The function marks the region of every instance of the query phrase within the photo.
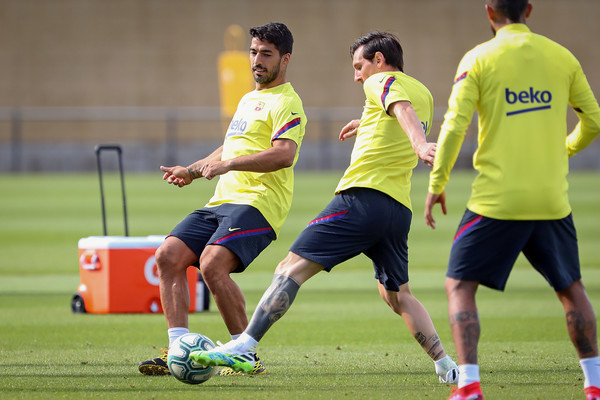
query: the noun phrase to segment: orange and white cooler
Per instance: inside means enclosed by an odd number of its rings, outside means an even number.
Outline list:
[[[79,312],[100,313],[155,313],[162,312],[159,291],[159,281],[155,259],[155,251],[166,238],[163,234],[144,237],[116,236],[92,236],[80,239],[78,243],[79,257],[80,282],[75,296],[79,295],[83,301],[84,308]],[[208,310],[209,293],[196,267],[189,267],[187,273],[190,296],[190,312]]]

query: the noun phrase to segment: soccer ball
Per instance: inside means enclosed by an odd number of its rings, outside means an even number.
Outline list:
[[[211,339],[203,335],[196,333],[188,333],[181,336],[171,344],[168,352],[167,363],[169,369],[172,375],[180,381],[189,384],[200,384],[211,378],[215,372],[213,367],[205,367],[196,363],[189,358],[191,351],[201,351],[209,350],[215,347]]]

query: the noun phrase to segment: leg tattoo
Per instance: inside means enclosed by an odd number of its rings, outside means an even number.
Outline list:
[[[571,311],[566,314],[567,327],[572,340],[579,354],[585,357],[588,354],[594,354],[594,349],[592,344],[585,331],[588,330],[588,324],[583,314],[577,311]]]
[[[445,350],[442,347],[440,338],[436,333],[429,338],[428,338],[421,332],[417,332],[414,336],[417,341],[421,346],[433,360],[438,360]]]
[[[475,311],[461,311],[450,316],[450,323],[458,353],[462,352],[466,361],[462,363],[477,364],[477,348],[480,335],[480,324],[477,312]]]
[[[261,339],[271,326],[285,314],[293,302],[300,287],[293,279],[282,275],[276,274],[273,279],[272,283],[261,299],[253,315],[246,331],[251,336],[259,342]]]

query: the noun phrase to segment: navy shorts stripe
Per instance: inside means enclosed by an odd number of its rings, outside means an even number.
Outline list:
[[[273,231],[273,229],[269,227],[269,228],[256,229],[236,232],[226,236],[218,240],[214,241],[214,244],[222,244],[234,239],[258,235]]]
[[[344,210],[344,211],[339,212],[315,219],[310,222],[307,226],[308,227],[312,225],[329,221],[332,221],[341,218],[345,215],[347,214],[348,210]]]
[[[412,215],[409,209],[389,196],[379,191],[366,188],[354,188],[343,191],[335,196],[320,214],[307,225],[290,248],[290,252],[322,265],[327,272],[337,265],[362,253],[371,259],[375,272],[375,277],[387,290],[398,291],[400,286],[408,281],[408,250],[407,241]]]
[[[482,216],[478,216],[473,220],[469,222],[459,229],[454,238],[453,243],[453,244],[463,236],[465,235],[475,227],[481,221],[483,217]]]
[[[226,203],[215,207],[208,207],[192,212],[172,230],[171,235],[181,239],[199,258],[207,245],[218,245],[226,247],[239,258],[240,264],[234,272],[242,272],[276,237],[273,229],[259,211],[251,206]]]
[[[521,252],[530,263],[547,281],[557,291],[563,290],[581,278],[576,232],[571,215],[557,220],[499,220],[479,215],[467,209],[461,221],[451,249],[447,273],[448,277],[461,280],[475,281],[494,289],[503,290],[516,260]]]

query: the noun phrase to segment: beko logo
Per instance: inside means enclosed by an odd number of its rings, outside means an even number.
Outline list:
[[[505,100],[510,105],[529,105],[534,106],[510,111],[505,114],[508,116],[528,112],[537,111],[551,108],[552,93],[547,90],[537,90],[530,86],[528,90],[518,91],[514,91],[508,88],[505,89]]]

